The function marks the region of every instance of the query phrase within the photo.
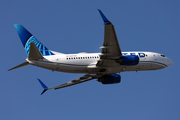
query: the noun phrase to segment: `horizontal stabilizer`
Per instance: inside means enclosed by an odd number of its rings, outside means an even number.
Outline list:
[[[37,47],[36,46],[34,42],[31,42],[30,45],[30,50],[28,59],[31,60],[43,59],[43,57],[41,53]]]
[[[41,94],[41,95],[47,91],[48,89],[48,88],[39,78],[38,80],[39,82],[43,88],[44,89],[42,93]]]
[[[10,71],[14,69],[15,69],[26,66],[26,65],[30,65],[29,64],[28,62],[25,62],[21,64],[10,69],[7,71]]]

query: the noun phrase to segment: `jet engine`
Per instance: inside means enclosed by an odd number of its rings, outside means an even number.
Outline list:
[[[98,82],[101,82],[103,84],[111,84],[120,83],[121,81],[121,76],[118,74],[112,74],[110,75],[105,75],[98,79]]]
[[[121,65],[130,65],[128,66],[133,65],[137,65],[139,62],[139,57],[136,55],[128,55],[124,56],[121,56],[120,59],[119,59],[115,61]]]

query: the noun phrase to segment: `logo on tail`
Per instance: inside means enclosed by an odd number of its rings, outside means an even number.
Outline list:
[[[14,26],[20,38],[23,45],[28,56],[29,56],[30,43],[32,42],[35,43],[35,44],[43,56],[51,55],[55,55],[40,42],[27,30],[20,24],[15,24]]]

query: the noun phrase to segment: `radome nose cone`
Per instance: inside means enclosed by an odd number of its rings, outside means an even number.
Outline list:
[[[169,66],[173,64],[173,61],[172,60],[168,58],[167,62],[168,60],[167,66]]]

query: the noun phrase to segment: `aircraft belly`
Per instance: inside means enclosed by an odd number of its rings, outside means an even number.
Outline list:
[[[31,63],[29,64],[36,66],[47,69],[54,71],[64,72],[71,73],[88,73],[87,68],[87,66],[79,66],[65,65],[58,63],[45,62],[39,61],[31,61]]]
[[[30,64],[43,68],[51,70],[54,70],[57,66],[57,64],[55,63],[46,62],[38,61],[32,61],[32,63],[30,63]]]
[[[77,66],[73,65],[75,66],[70,65],[58,64],[58,65],[55,71],[65,72],[70,73],[87,73],[88,71],[87,70],[87,66]]]
[[[138,65],[132,66],[127,66],[125,71],[140,71],[151,70],[155,70],[165,68],[165,66],[157,62],[151,61],[140,61]]]

